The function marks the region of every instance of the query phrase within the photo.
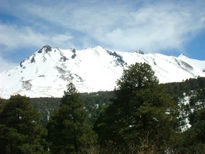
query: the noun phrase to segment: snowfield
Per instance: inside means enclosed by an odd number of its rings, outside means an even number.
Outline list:
[[[124,69],[131,64],[138,62],[144,62],[150,64],[156,75],[161,83],[174,82],[178,82],[190,78],[195,78],[199,76],[204,77],[205,75],[205,61],[201,61],[189,58],[183,55],[176,57],[150,53],[146,54],[140,51],[132,52],[115,51],[107,50],[99,46],[82,50],[70,49],[66,50],[57,48],[53,48],[47,45],[37,51],[31,56],[22,61],[19,65],[8,71],[0,73],[0,97],[4,98],[8,98],[12,95],[19,94],[31,97],[61,97],[66,89],[66,85],[71,81],[75,84],[79,92],[91,92],[113,90],[116,86],[116,82],[121,76]]]

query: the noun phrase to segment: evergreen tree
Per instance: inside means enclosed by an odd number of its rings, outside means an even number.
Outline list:
[[[188,146],[191,152],[189,153],[203,153],[205,150],[205,108],[202,108],[198,110],[193,112],[190,116],[190,120],[191,126],[190,130],[186,131],[189,132],[186,134],[188,134],[186,142],[190,143],[188,145]],[[190,138],[192,139],[191,141],[189,140]],[[205,102],[204,103],[205,105]]]
[[[6,100],[0,98],[0,113],[1,113],[5,105]]]
[[[103,148],[113,145],[111,149],[115,152],[123,151],[127,153],[137,152],[142,151],[147,151],[164,152],[168,147],[168,143],[171,135],[174,131],[176,109],[176,105],[175,104],[167,93],[162,86],[160,86],[157,79],[154,75],[154,73],[149,65],[145,63],[137,63],[132,65],[126,70],[124,72],[120,80],[117,82],[119,89],[115,91],[116,95],[116,99],[114,99],[112,104],[109,106],[102,112],[95,125],[95,129],[99,136],[99,141]]]
[[[187,154],[197,153],[201,154],[202,153],[205,151],[205,99],[204,95],[205,93],[205,89],[200,89],[195,92],[195,93],[196,94],[191,97],[189,104],[187,104],[188,111],[189,115],[188,116],[191,127],[186,131],[182,133],[183,140],[182,141],[183,144],[181,144],[179,145],[177,150],[181,152],[182,153],[189,153]]]
[[[91,128],[88,122],[88,116],[86,111],[83,106],[83,104],[73,84],[71,82],[68,86],[68,90],[65,93],[61,101],[60,109],[52,116],[47,126],[48,130],[48,140],[50,143],[50,149],[52,153],[57,153],[55,154],[64,153],[86,153],[92,145],[94,141],[95,137],[94,133]]]
[[[5,106],[0,114],[0,153],[3,154],[28,154],[45,153],[44,150],[45,141],[43,138],[43,134],[44,136],[46,132],[38,123],[40,119],[40,114],[37,112],[29,105],[29,98],[18,95],[14,96],[12,96],[9,100],[5,105]]]

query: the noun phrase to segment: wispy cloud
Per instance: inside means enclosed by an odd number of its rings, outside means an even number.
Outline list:
[[[71,36],[64,34],[58,34],[52,35],[46,34],[46,35],[32,29],[33,28],[27,27],[21,27],[14,25],[10,25],[0,24],[0,43],[4,51],[15,50],[13,49],[28,47],[39,47],[46,44],[52,44],[56,46],[65,46],[65,44],[69,42],[72,38]]]
[[[18,23],[6,23],[0,22],[0,48],[3,48],[8,51],[27,46],[41,46],[45,44],[49,44],[63,48],[75,47],[79,48],[94,45],[102,45],[103,47],[120,50],[133,50],[140,49],[149,52],[159,52],[169,50],[182,50],[187,42],[192,39],[199,32],[205,28],[205,11],[203,8],[205,1],[167,1],[162,0],[156,1],[117,1],[101,1],[97,0],[73,1],[69,1],[65,0],[59,1],[54,0],[50,1],[26,1],[22,0],[16,1],[11,1],[9,0],[6,2],[1,1],[4,11],[24,22],[24,24]]]
[[[165,2],[161,1],[156,3],[147,3],[142,5],[141,7],[129,5],[130,4],[125,5],[112,3],[105,3],[101,5],[95,3],[91,5],[80,6],[72,4],[56,4],[54,8],[50,6],[45,6],[33,5],[32,9],[25,5],[23,6],[25,10],[27,7],[27,12],[33,15],[48,21],[59,25],[69,29],[81,32],[90,37],[87,38],[92,38],[104,46],[109,47],[114,49],[127,50],[141,49],[147,51],[157,52],[165,50],[176,49],[183,49],[185,43],[190,40],[201,30],[205,28],[205,20],[204,22],[205,12],[202,8],[202,1],[184,3],[181,1]]]

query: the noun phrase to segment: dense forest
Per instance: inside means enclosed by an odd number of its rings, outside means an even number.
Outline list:
[[[28,98],[20,95],[12,96],[7,100],[0,99],[0,154],[20,154],[49,153],[59,154],[76,153],[97,153],[130,154],[134,153],[145,154],[177,153],[182,154],[203,154],[205,150],[205,78],[199,77],[196,79],[190,79],[183,82],[175,83],[160,84],[155,76],[150,66],[144,63],[136,63],[123,72],[122,76],[117,82],[117,88],[113,91],[90,93],[78,93],[75,87],[72,83],[68,83],[67,90],[62,98]]]

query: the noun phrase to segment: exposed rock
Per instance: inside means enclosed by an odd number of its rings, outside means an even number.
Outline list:
[[[22,81],[22,88],[27,90],[31,90],[32,86],[33,85],[29,82],[32,80],[28,80],[26,81]]]
[[[123,66],[128,64],[123,60],[122,56],[118,55],[116,52],[112,52],[108,50],[107,49],[107,53],[112,56],[115,57],[116,61],[116,65],[120,65]]]

